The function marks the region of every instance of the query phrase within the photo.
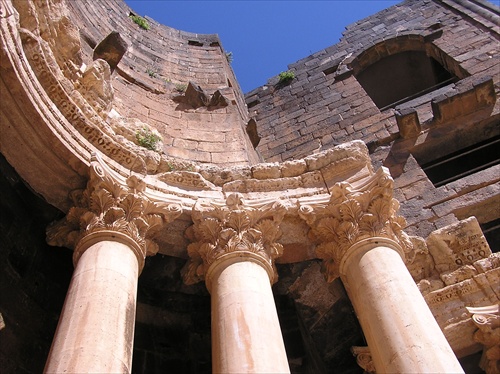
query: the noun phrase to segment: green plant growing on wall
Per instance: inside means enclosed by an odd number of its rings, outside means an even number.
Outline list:
[[[149,30],[150,28],[150,26],[146,19],[140,16],[131,14],[129,17],[138,25],[143,29],[145,30]]]
[[[226,52],[225,55],[228,62],[229,63],[231,64],[233,61],[233,53],[231,52]]]
[[[156,76],[156,72],[151,69],[147,69],[146,72],[150,77],[155,78]]]
[[[155,133],[151,130],[145,127],[144,127],[136,132],[136,138],[139,145],[149,150],[155,151],[159,151],[159,144],[162,140],[161,136]]]
[[[292,71],[283,71],[285,72],[281,72],[278,77],[279,77],[279,83],[282,84],[286,84],[293,80],[295,77],[295,73]]]
[[[186,91],[187,87],[187,85],[185,84],[179,83],[175,85],[175,90],[180,93],[184,93]]]

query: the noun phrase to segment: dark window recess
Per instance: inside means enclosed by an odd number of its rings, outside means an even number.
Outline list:
[[[498,151],[500,144],[500,135],[482,142],[478,143],[422,165],[421,166],[424,171],[435,187],[438,187],[500,163],[500,154]]]
[[[337,64],[333,66],[324,70],[323,72],[325,75],[329,75],[335,73],[337,70],[339,65]]]
[[[259,104],[261,102],[257,99],[255,100],[254,100],[247,104],[248,109],[249,109]]]
[[[484,235],[493,253],[494,252],[498,252],[500,249],[500,218],[496,219],[496,220],[480,225]]]
[[[205,45],[201,42],[194,40],[188,40],[188,45],[198,46],[202,46]]]
[[[372,64],[358,74],[356,78],[379,109],[384,110],[388,108],[393,107],[422,95],[459,80],[458,78],[446,70],[441,64],[431,57],[427,56],[425,52],[421,51],[405,51],[384,58]]]

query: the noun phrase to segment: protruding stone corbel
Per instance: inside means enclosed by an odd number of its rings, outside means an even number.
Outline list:
[[[259,207],[253,207],[246,205],[239,194],[230,194],[227,199],[225,205],[199,200],[193,208],[192,218],[194,225],[187,229],[186,235],[193,241],[188,247],[188,252],[190,259],[183,278],[187,284],[192,284],[204,279],[211,265],[225,256],[250,256],[253,260],[261,263],[266,269],[273,284],[277,279],[277,274],[273,261],[282,254],[283,246],[275,241],[282,235],[279,226],[286,212],[286,208],[282,202],[272,202]]]
[[[472,320],[478,329],[474,334],[474,340],[482,344],[483,346],[483,353],[479,365],[487,374],[500,374],[500,313],[499,315],[500,306],[499,304],[482,307],[466,307],[469,313],[472,314]]]
[[[51,225],[47,231],[47,242],[51,245],[68,247],[74,250],[73,261],[75,265],[87,247],[79,244],[84,240],[97,241],[105,236],[109,236],[110,240],[121,241],[126,240],[138,258],[139,270],[143,268],[145,255],[155,255],[158,251],[158,247],[154,240],[154,235],[163,225],[172,221],[182,213],[182,207],[178,204],[170,204],[151,200],[145,195],[146,183],[141,179],[134,175],[122,181],[108,168],[100,157],[93,154],[90,167],[90,177],[85,190],[73,191],[71,195],[74,204],[64,219]]]
[[[365,374],[372,374],[376,373],[375,368],[369,347],[363,346],[351,346],[351,351],[356,358],[357,364],[363,369]]]
[[[404,217],[396,215],[399,208],[399,202],[392,197],[393,191],[393,180],[386,168],[381,168],[364,183],[355,187],[345,182],[335,184],[331,190],[331,198],[327,204],[306,204],[299,206],[299,214],[309,225],[315,238],[319,243],[316,250],[317,256],[323,260],[323,264],[327,279],[330,282],[340,276],[340,267],[342,260],[353,245],[364,239],[381,237],[394,241],[402,250],[401,255],[404,260],[412,262],[414,256],[411,239],[402,231],[406,224]]]

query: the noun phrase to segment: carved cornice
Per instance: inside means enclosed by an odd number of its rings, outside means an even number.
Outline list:
[[[106,166],[101,159],[93,154],[90,166],[90,177],[85,190],[72,191],[71,196],[74,205],[69,211],[65,218],[49,227],[47,231],[47,240],[50,245],[63,246],[75,249],[73,258],[75,266],[79,258],[88,247],[82,248],[79,244],[84,238],[97,232],[104,232],[119,233],[118,237],[126,237],[135,242],[139,249],[138,258],[141,270],[146,255],[155,255],[158,251],[158,246],[153,239],[155,234],[164,224],[172,221],[182,213],[181,205],[163,203],[150,200],[144,193],[147,184],[141,179],[134,175],[126,179],[126,184],[121,183]]]
[[[500,317],[499,313],[500,309],[500,304],[481,307],[466,307],[468,312],[472,314],[472,320],[478,329],[474,334],[474,340],[480,343],[484,346],[482,355],[479,366],[488,374],[496,374],[500,373]]]
[[[329,282],[340,276],[339,267],[341,261],[351,246],[364,239],[375,237],[387,238],[398,244],[406,255],[406,260],[411,261],[413,256],[411,239],[402,231],[406,224],[404,217],[395,215],[400,207],[398,201],[392,197],[393,191],[393,180],[386,168],[381,168],[362,184],[355,187],[345,182],[337,183],[330,189],[331,195],[329,203],[311,204],[300,204],[299,214],[311,228],[311,232],[317,242],[316,253],[318,257],[324,260],[324,269]]]
[[[193,241],[188,247],[189,260],[184,277],[186,284],[192,284],[204,279],[211,265],[225,256],[236,253],[256,255],[261,263],[269,265],[274,274],[272,282],[277,281],[277,274],[273,261],[283,253],[283,246],[275,241],[282,235],[279,226],[286,212],[286,207],[282,202],[278,201],[265,204],[259,207],[252,207],[245,205],[240,194],[230,194],[224,205],[218,205],[213,202],[199,200],[193,208],[192,217],[194,224],[188,228],[186,235]]]

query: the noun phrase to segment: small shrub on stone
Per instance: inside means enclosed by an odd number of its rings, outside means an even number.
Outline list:
[[[149,129],[145,127],[141,128],[143,129],[137,131],[136,136],[139,145],[149,150],[155,151],[159,151],[159,144],[162,140],[161,136],[155,133]]]
[[[233,53],[231,52],[227,52],[225,55],[228,62],[229,63],[231,64],[233,61]]]
[[[130,18],[138,25],[143,29],[145,30],[149,30],[150,28],[150,26],[146,19],[140,16],[134,15],[130,15]]]
[[[292,71],[284,71],[279,74],[279,82],[280,84],[284,84],[288,83],[295,78],[295,73]]]
[[[180,83],[175,85],[175,90],[180,93],[184,93],[186,91],[187,87],[187,85],[186,84],[182,84]]]

